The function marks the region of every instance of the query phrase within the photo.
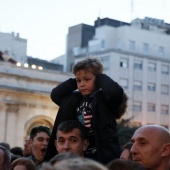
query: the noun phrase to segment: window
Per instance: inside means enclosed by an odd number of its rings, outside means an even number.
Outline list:
[[[148,83],[148,91],[156,91],[156,84],[154,83]]]
[[[148,65],[148,70],[154,72],[156,71],[156,64],[151,62],[149,62]]]
[[[147,43],[143,43],[143,51],[146,53],[150,52],[149,51],[149,44]]]
[[[141,112],[142,110],[142,103],[140,102],[134,102],[133,109],[134,112]]]
[[[164,56],[164,47],[159,47],[159,51],[158,51],[161,56]]]
[[[149,25],[145,23],[142,23],[141,25],[143,29],[149,30]]]
[[[134,69],[138,70],[142,70],[142,61],[140,60],[135,60],[134,65]]]
[[[123,87],[121,88],[128,89],[128,80],[126,79],[120,79],[120,85]]]
[[[142,82],[140,81],[135,81],[134,84],[134,90],[141,91],[142,89]]]
[[[167,74],[168,76],[169,72],[169,66],[167,65],[162,65],[162,74]]]
[[[128,59],[126,58],[121,58],[120,65],[120,67],[127,68],[128,68]]]
[[[165,115],[169,114],[169,106],[167,105],[161,105],[161,114],[167,114]]]
[[[103,57],[101,58],[104,68],[104,70],[109,70],[109,57]]]
[[[151,103],[148,103],[148,111],[151,112],[155,112],[155,104]]]
[[[135,41],[130,40],[129,45],[129,49],[131,50],[135,50]]]
[[[169,94],[169,86],[167,85],[161,85],[161,93],[164,94]]]

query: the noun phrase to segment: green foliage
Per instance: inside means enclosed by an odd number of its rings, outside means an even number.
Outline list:
[[[120,123],[119,121],[117,126],[118,128],[118,133],[121,146],[122,146],[131,140],[132,135],[133,137],[134,131],[140,126],[136,126],[131,123],[131,120],[132,118],[128,119],[121,119]]]

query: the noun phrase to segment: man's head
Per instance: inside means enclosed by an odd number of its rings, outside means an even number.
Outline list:
[[[32,155],[32,149],[30,140],[30,136],[28,136],[25,141],[23,152],[23,156],[27,157],[28,156]]]
[[[81,92],[83,96],[89,95],[96,90],[95,82],[96,76],[103,72],[103,66],[101,60],[97,58],[87,58],[85,59],[80,61],[75,64],[73,68],[73,73],[75,74],[77,82],[77,87],[80,92]]]
[[[58,152],[59,153],[68,152],[72,152],[81,156],[85,155],[84,154],[84,151],[87,149],[88,145],[89,144],[87,138],[86,140],[85,130],[82,124],[78,121],[71,120],[67,120],[59,124],[56,135],[56,139],[55,143],[56,149]]]
[[[110,170],[146,170],[142,165],[130,160],[122,159],[115,159],[111,161],[105,166]]]
[[[10,151],[6,148],[0,145],[0,170],[9,170],[10,168],[10,164],[11,166],[10,161],[11,163],[11,158]]]
[[[32,155],[34,156],[35,160],[37,163],[42,161],[44,157],[47,147],[51,134],[51,130],[48,127],[44,126],[37,126],[39,127],[35,127],[31,130],[30,135],[30,139],[32,150]]]
[[[57,163],[57,165],[54,165],[54,168],[56,168],[56,170],[108,170],[104,165],[98,162],[91,159],[79,157],[77,158],[72,158],[63,160]],[[46,169],[47,170],[48,169],[50,168],[46,168]],[[43,168],[41,169],[46,170],[44,169]]]
[[[133,144],[131,149],[132,159],[137,162],[143,165],[146,169],[153,170],[158,170],[165,169],[163,170],[169,169],[170,149],[170,135],[167,129],[161,126],[157,125],[144,125],[136,130],[131,140]]]
[[[22,147],[16,146],[14,148],[13,146],[10,150],[10,151],[13,155],[17,155],[22,157],[23,155],[23,151]]]
[[[132,146],[132,144],[133,143],[129,142],[127,143],[122,147],[122,151],[120,157],[120,159],[131,160],[132,159],[131,155],[130,150]]]
[[[72,158],[77,158],[80,156],[72,152],[64,152],[59,154],[58,154],[51,159],[50,159],[49,163],[54,166],[58,166],[56,165],[63,160],[69,159]]]
[[[10,145],[8,143],[4,142],[0,142],[0,145],[8,149],[9,151],[10,149]]]

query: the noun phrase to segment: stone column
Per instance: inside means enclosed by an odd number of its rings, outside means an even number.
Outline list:
[[[17,114],[19,107],[17,104],[5,104],[7,105],[6,116],[6,123],[7,121],[6,127],[6,131],[5,138],[6,142],[7,142],[12,146],[14,146],[17,141],[17,138],[15,138],[17,135],[17,133],[21,133],[17,131]]]
[[[7,122],[6,115],[6,111],[7,107],[5,103],[1,103],[0,101],[0,140],[1,142],[5,142],[6,138],[5,140],[6,134],[5,136],[6,132],[6,126]]]

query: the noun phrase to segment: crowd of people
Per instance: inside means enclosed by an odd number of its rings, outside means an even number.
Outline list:
[[[33,127],[25,142],[23,149],[19,146],[11,148],[9,144],[2,141],[0,144],[0,170],[146,170],[170,170],[169,160],[170,162],[170,134],[165,127],[158,125],[144,125],[138,128],[134,133],[130,141],[127,141],[126,145],[120,147],[119,137],[117,131],[116,119],[119,119],[126,111],[128,98],[124,91],[119,84],[103,73],[103,67],[102,63],[98,58],[89,57],[76,63],[73,67],[73,72],[76,78],[71,78],[62,83],[54,88],[51,93],[51,100],[58,105],[59,109],[52,130],[45,126],[39,126]]]

